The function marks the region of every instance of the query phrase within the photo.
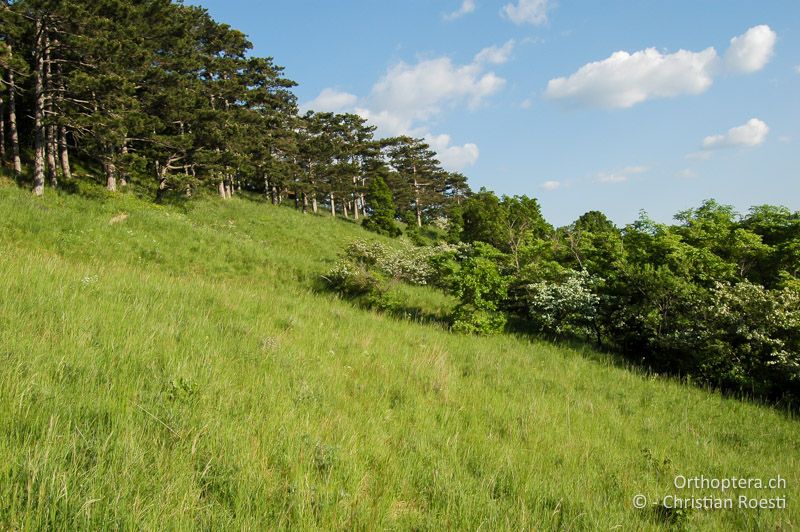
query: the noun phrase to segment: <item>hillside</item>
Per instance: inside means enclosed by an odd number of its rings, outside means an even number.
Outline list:
[[[628,369],[608,355],[507,335],[485,338],[451,334],[442,326],[396,319],[362,310],[320,289],[319,277],[353,238],[379,238],[352,224],[245,199],[197,200],[183,206],[158,206],[129,195],[48,193],[43,199],[6,184],[0,196],[0,528],[264,529],[266,523],[294,529],[659,529],[667,525],[697,529],[791,529],[800,523],[800,424],[792,415]],[[633,496],[692,495],[673,486],[675,476],[786,478],[786,490],[734,490],[725,496],[787,497],[787,509],[666,511],[633,508]],[[417,288],[407,293],[435,313],[450,302],[443,295]],[[694,495],[722,495],[719,490],[696,490]]]

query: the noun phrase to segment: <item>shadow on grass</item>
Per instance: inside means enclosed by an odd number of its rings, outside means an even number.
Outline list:
[[[303,279],[311,292],[317,295],[332,297],[347,302],[360,309],[371,311],[396,319],[427,325],[432,325],[449,330],[452,324],[450,318],[439,313],[431,311],[420,306],[402,304],[395,296],[400,295],[389,290],[381,294],[369,294],[351,295],[343,294],[330,285],[328,281],[322,276],[307,277]]]
[[[727,386],[723,383],[712,383],[699,381],[688,375],[677,372],[661,371],[656,370],[643,358],[636,358],[620,354],[621,347],[605,343],[601,344],[577,335],[564,335],[558,336],[542,334],[533,327],[529,320],[517,315],[510,315],[506,328],[506,332],[523,339],[545,342],[568,349],[585,359],[604,365],[608,365],[649,378],[667,380],[696,388],[702,389],[711,394],[717,394],[724,398],[756,404],[770,408],[794,419],[800,414],[800,402],[790,397],[769,397],[755,393],[751,390]]]

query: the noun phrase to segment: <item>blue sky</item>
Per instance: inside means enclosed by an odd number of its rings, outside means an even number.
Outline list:
[[[369,118],[384,135],[407,133],[428,138],[447,167],[466,173],[474,190],[484,186],[501,194],[525,194],[539,198],[546,217],[556,225],[566,224],[590,209],[602,210],[620,225],[635,220],[641,208],[665,223],[677,212],[712,197],[745,212],[752,204],[773,203],[800,210],[800,1],[731,1],[407,0],[396,2],[370,0],[266,2],[253,0],[199,0],[216,19],[248,33],[258,55],[271,55],[299,85],[295,91],[302,105],[318,110],[355,111]]]

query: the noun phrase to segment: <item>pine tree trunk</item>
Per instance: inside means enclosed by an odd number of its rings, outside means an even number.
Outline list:
[[[354,218],[357,222],[359,219],[359,208],[357,195],[355,189],[358,183],[358,177],[354,175],[353,180],[354,190],[352,194],[352,198],[353,198],[352,202],[353,208]]]
[[[303,201],[302,206],[302,211],[304,214],[307,213],[308,207],[308,197],[307,195],[304,191],[302,194],[303,199],[301,200]]]
[[[9,90],[8,105],[8,115],[9,133],[12,151],[14,172],[17,179],[22,175],[19,140],[16,116],[16,88],[13,69],[8,69],[8,86]],[[9,60],[11,56],[11,49],[9,46]]]
[[[47,174],[51,187],[57,188],[58,184],[58,168],[55,135],[55,125],[50,125],[46,127]]]
[[[51,123],[46,126],[47,175],[53,189],[58,187],[58,166],[56,160],[57,156],[56,143],[56,125]],[[48,117],[48,121],[52,121],[54,117],[51,50],[51,42],[49,36],[45,36],[45,64],[45,83],[46,103],[46,113]]]
[[[105,170],[107,183],[107,189],[112,192],[116,192],[117,188],[116,167],[112,159],[107,159],[104,163]]]
[[[65,179],[69,180],[72,178],[67,140],[67,126],[61,125],[59,129],[59,136],[60,158],[62,174]]]
[[[0,165],[5,161],[6,155],[5,114],[5,103],[1,93],[0,96]]]
[[[37,17],[35,23],[35,41],[34,54],[35,60],[34,77],[35,99],[34,126],[35,140],[34,145],[35,149],[34,164],[34,186],[33,193],[38,196],[43,196],[45,176],[45,134],[43,120],[45,102],[44,97],[44,32],[41,18]]]
[[[314,193],[312,197],[312,210],[314,214],[317,214],[318,212],[318,204],[316,196],[316,193]]]
[[[156,172],[158,180],[157,199],[162,199],[163,195],[167,188],[167,168],[160,165],[159,161],[155,161]]]
[[[333,192],[330,192],[330,198],[331,216],[334,217],[336,216],[335,209],[335,197]]]
[[[277,195],[278,197],[277,191],[277,187],[273,185],[271,189],[271,200],[273,205],[278,205],[278,200]]]
[[[67,180],[71,180],[71,172],[68,147],[67,138],[67,130],[66,125],[62,124],[58,128],[58,142],[60,155],[59,159],[61,164],[62,177]],[[60,66],[59,64],[57,70],[59,81],[59,87],[58,100],[60,110],[63,110],[63,102],[65,89],[65,85]]]
[[[342,202],[342,209],[343,215],[345,219],[349,219],[347,202],[343,197]]]
[[[415,204],[416,222],[418,227],[421,228],[422,226],[421,216],[420,199],[419,186],[415,177],[414,181],[415,197]]]
[[[120,174],[119,184],[121,188],[127,187],[128,183],[127,174],[124,169],[126,165],[123,162],[123,170]],[[122,147],[122,152],[123,156],[128,155],[127,139]]]
[[[219,182],[218,189],[220,196],[222,199],[226,199],[226,189],[225,185],[224,180],[220,180]]]

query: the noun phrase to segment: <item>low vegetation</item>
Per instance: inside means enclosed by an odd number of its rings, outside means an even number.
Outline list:
[[[85,190],[86,195],[50,194],[43,201],[13,186],[2,186],[0,200],[0,528],[270,528],[519,529],[662,529],[666,526],[706,529],[790,529],[798,523],[800,429],[793,415],[650,375],[586,347],[560,346],[511,334],[488,337],[454,334],[438,321],[403,319],[364,310],[321,289],[320,278],[354,239],[391,246],[395,241],[368,234],[355,225],[243,199],[221,202],[199,198],[181,207],[160,206],[132,197]],[[673,492],[674,476],[737,476],[787,479],[786,490],[734,490],[734,495],[787,496],[788,509],[669,512],[657,506],[636,510],[630,501],[639,492],[652,500]],[[408,287],[404,301],[436,314],[449,314],[456,302],[431,287]]]

